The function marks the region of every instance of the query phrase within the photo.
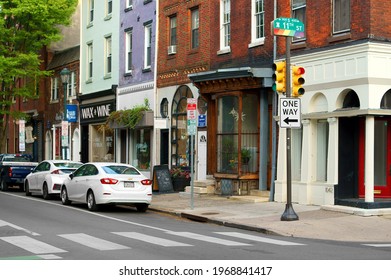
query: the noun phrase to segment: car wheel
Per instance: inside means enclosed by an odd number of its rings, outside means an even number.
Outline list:
[[[148,208],[148,204],[137,204],[136,207],[137,211],[140,212],[146,212]]]
[[[97,205],[95,200],[94,193],[91,191],[89,191],[87,195],[87,204],[88,210],[93,211],[99,210],[98,209],[98,205]]]
[[[8,184],[2,180],[0,186],[1,191],[8,191]]]
[[[68,197],[67,190],[64,186],[61,190],[61,200],[63,205],[70,205],[71,203],[71,202]]]
[[[26,179],[25,185],[24,189],[25,187],[25,195],[27,196],[31,196],[31,192],[29,190],[29,184],[27,180]]]
[[[48,187],[46,183],[46,181],[43,186],[42,193],[43,191],[43,198],[46,200],[50,199],[50,196],[48,192]]]

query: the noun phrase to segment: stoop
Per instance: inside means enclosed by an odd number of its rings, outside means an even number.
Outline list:
[[[207,179],[205,180],[200,180],[194,181],[194,193],[197,194],[202,194],[213,195],[215,190],[215,180]],[[191,192],[191,186],[187,186],[185,189],[186,194]]]

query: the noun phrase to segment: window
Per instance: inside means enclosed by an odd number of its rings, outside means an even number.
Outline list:
[[[299,20],[305,25],[306,21],[305,22],[306,6],[306,0],[292,0],[292,12],[293,18],[295,18]],[[293,37],[293,40],[301,40],[304,38],[299,38],[295,39],[295,37]]]
[[[134,160],[134,164],[138,169],[145,170],[150,168],[150,153],[151,149],[150,145],[151,137],[151,130],[147,129],[137,129],[135,132],[136,145],[135,146],[135,151],[134,155],[137,157]]]
[[[317,154],[316,163],[316,175],[317,181],[323,181],[323,182],[327,181],[327,177],[328,147],[328,142],[329,128],[327,120],[318,120],[317,125],[317,151],[316,156]]]
[[[163,98],[162,102],[161,100],[160,109],[161,117],[163,118],[167,118],[168,116],[168,102],[167,98]]]
[[[193,49],[199,47],[199,10],[198,8],[191,10],[191,45]]]
[[[93,75],[93,45],[92,43],[88,43],[87,46],[87,80],[92,79]]]
[[[132,9],[133,7],[133,0],[127,0],[126,3],[126,8],[128,9]]]
[[[221,29],[220,40],[220,49],[225,49],[229,48],[230,44],[230,0],[221,0],[220,11],[221,16],[220,17],[221,26],[220,31]]]
[[[176,16],[172,16],[171,18],[170,16],[170,30],[169,32],[170,36],[170,40],[169,42],[170,46],[178,45],[177,44],[177,18]]]
[[[150,69],[151,67],[151,56],[152,48],[151,50],[152,44],[152,24],[150,23],[146,23],[144,27],[144,36],[145,36],[144,40],[145,44],[144,51],[144,69]]]
[[[350,30],[350,0],[333,0],[333,32],[336,33],[346,32]]]
[[[131,73],[132,69],[132,58],[133,40],[133,33],[132,29],[131,29],[126,32],[126,69],[126,73]]]
[[[107,75],[111,74],[112,68],[112,40],[111,36],[109,36],[105,38],[105,75]]]
[[[296,181],[300,181],[301,179],[301,164],[302,144],[302,129],[292,129],[291,131],[292,135],[291,140],[292,153],[292,157],[291,161],[292,161],[291,165],[292,171],[292,179]]]
[[[88,5],[89,15],[88,20],[88,24],[92,24],[92,23],[94,19],[94,0],[89,0]]]
[[[67,87],[68,97],[72,97],[76,96],[76,86],[77,88],[76,79],[76,72],[74,71],[73,70],[70,74],[70,79],[68,85],[67,83]]]
[[[252,28],[251,26],[252,33],[252,37],[251,42],[254,43],[263,43],[263,39],[265,36],[264,29],[265,25],[264,18],[264,0],[252,0]]]
[[[111,15],[112,13],[112,0],[107,0],[106,9],[107,15]]]
[[[51,101],[57,101],[58,99],[59,86],[58,81],[59,80],[58,77],[54,77],[52,78],[51,79]]]

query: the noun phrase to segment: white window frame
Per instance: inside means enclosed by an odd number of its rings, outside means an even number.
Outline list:
[[[251,42],[248,47],[250,48],[256,46],[263,45],[265,40],[265,19],[264,0],[251,0],[251,15],[252,13],[251,22]],[[258,18],[260,18],[263,24],[259,24]],[[260,5],[261,9],[257,9],[258,5]],[[264,36],[258,36],[259,32],[260,33]]]
[[[152,57],[152,23],[147,23],[149,24],[145,24],[144,29],[144,69],[151,69]],[[148,60],[149,57],[149,62]]]
[[[170,17],[169,18],[169,26],[170,30],[169,31],[169,44],[170,46],[177,45],[177,16],[175,15]],[[175,33],[175,35],[173,38],[173,33]]]
[[[111,35],[107,35],[109,36],[105,36],[105,44],[104,48],[105,56],[105,60],[104,64],[105,70],[105,76],[106,78],[110,76],[112,72],[112,39]]]
[[[94,19],[94,0],[89,0],[88,3],[88,23],[89,25],[93,23]]]
[[[306,23],[306,1],[308,0],[297,0],[298,3],[296,4],[293,2],[296,0],[291,0],[292,13],[292,17],[295,18],[296,18],[303,22],[304,26]],[[293,41],[300,41],[305,40],[305,34],[303,38],[297,38],[293,37]],[[303,18],[298,17],[296,14],[302,14],[303,16]],[[299,12],[302,11],[301,13]]]
[[[191,48],[194,49],[198,48],[200,43],[199,38],[200,38],[199,33],[199,12],[200,12],[198,7],[197,7],[191,10]],[[196,32],[197,36],[193,36]],[[196,46],[195,44],[196,42]]]
[[[68,84],[67,85],[67,89],[68,97],[75,97],[76,95],[77,80],[76,79],[76,72],[74,71],[73,70],[70,74],[70,80]]]
[[[88,43],[87,44],[87,62],[86,60],[87,66],[87,72],[86,70],[87,77],[87,81],[91,81],[93,77],[93,44],[94,43],[90,42]]]
[[[57,77],[52,77],[51,80],[51,101],[58,101],[59,99],[58,92],[59,94],[59,78]]]
[[[350,19],[351,13],[350,0],[333,0],[333,11],[332,9],[333,15],[333,34],[345,33],[350,31],[351,27],[351,17]],[[349,27],[344,29],[342,28],[338,30],[336,30],[336,26],[335,22],[338,20],[337,15],[336,9],[338,9],[340,15],[342,12],[343,6],[347,6],[346,5],[348,6],[349,26]],[[339,16],[339,21],[341,21],[341,19],[342,15]]]
[[[131,74],[132,72],[132,62],[133,44],[133,30],[128,30],[126,33],[126,47],[125,51],[126,63],[126,67],[125,72]]]
[[[230,8],[231,10],[230,0],[220,0],[220,49],[217,54],[221,54],[225,53],[230,52],[230,36],[231,36],[230,32],[231,28],[230,24]]]
[[[110,16],[112,14],[113,8],[113,0],[106,0],[106,16]]]
[[[133,9],[133,0],[126,0],[126,9]]]

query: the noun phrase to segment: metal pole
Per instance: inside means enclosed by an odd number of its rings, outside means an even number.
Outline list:
[[[67,112],[66,108],[67,96],[67,82],[65,82],[63,83],[64,91],[63,93],[64,97],[64,107],[63,120],[64,122],[67,121]],[[63,148],[64,160],[68,159],[67,158],[67,148],[65,145]],[[68,127],[67,125],[67,129],[68,130]],[[67,133],[69,132],[67,131]],[[69,135],[68,136],[69,138]]]
[[[193,211],[194,207],[194,144],[193,137],[196,135],[190,135],[191,147],[191,182],[191,208]]]
[[[291,221],[299,219],[293,208],[291,196],[292,196],[291,191],[292,186],[291,185],[292,178],[291,177],[291,128],[286,128],[286,149],[287,171],[287,201],[285,210],[281,217],[281,221]],[[291,37],[287,36],[286,39],[286,97],[289,98],[291,97],[291,86],[290,53]]]

